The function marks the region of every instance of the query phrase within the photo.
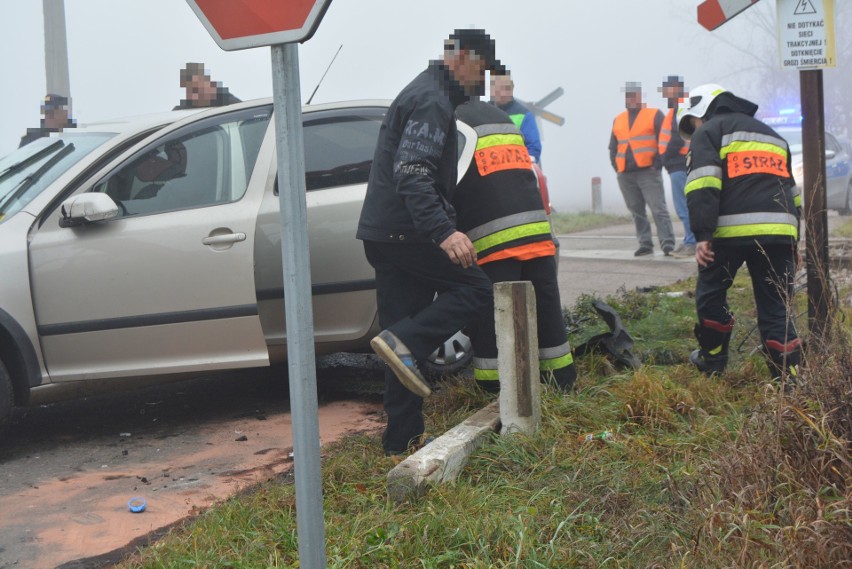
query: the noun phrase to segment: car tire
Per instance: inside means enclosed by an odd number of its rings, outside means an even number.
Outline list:
[[[8,424],[10,419],[13,406],[13,389],[10,376],[6,368],[0,360],[0,434]]]
[[[852,215],[852,181],[851,179],[847,187],[847,191],[845,201],[844,208],[840,210],[840,214],[845,216]]]
[[[424,372],[428,379],[436,380],[451,374],[457,373],[469,366],[474,356],[470,339],[463,331],[459,331],[447,340],[434,352],[430,355],[424,363]]]

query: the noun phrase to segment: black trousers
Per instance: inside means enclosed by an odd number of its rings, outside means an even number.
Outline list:
[[[543,380],[552,374],[555,382],[561,387],[570,389],[577,377],[563,316],[555,260],[553,255],[526,260],[508,259],[490,262],[481,266],[483,270],[493,283],[513,281],[530,281],[534,288],[536,302],[537,328],[539,347],[539,362]],[[473,331],[474,371],[478,384],[489,391],[499,390],[499,380],[497,372],[497,347],[493,299],[481,314]]]
[[[785,345],[798,337],[792,311],[788,308],[793,296],[796,261],[795,252],[792,245],[719,245],[717,241],[712,244],[716,259],[709,266],[700,268],[696,289],[696,307],[699,320],[706,319],[728,325],[733,319],[727,301],[727,291],[731,286],[739,268],[745,263],[750,273],[757,311],[758,326],[763,342],[773,340]]]
[[[452,335],[466,326],[490,303],[492,296],[492,283],[477,265],[466,269],[453,263],[439,247],[430,243],[403,244],[363,241],[366,257],[375,270],[379,322],[381,327],[389,330],[407,346],[417,360],[424,360]],[[413,440],[423,434],[422,398],[414,394],[402,385],[388,368],[385,374],[384,408],[389,420],[382,438],[385,451],[404,452]]]

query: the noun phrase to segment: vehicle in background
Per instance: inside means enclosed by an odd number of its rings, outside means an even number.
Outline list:
[[[836,210],[843,215],[852,214],[852,156],[848,143],[844,145],[832,134],[826,131],[825,136],[826,175],[826,189],[827,209]],[[791,149],[793,174],[800,191],[803,187],[802,132],[800,127],[785,126],[776,128],[777,133],[786,139]]]

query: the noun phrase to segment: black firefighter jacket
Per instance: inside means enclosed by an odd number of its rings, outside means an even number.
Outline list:
[[[450,203],[457,179],[457,131],[454,115],[455,108],[467,99],[462,87],[452,79],[448,70],[441,62],[431,62],[429,67],[404,88],[391,105],[381,127],[356,236],[360,240],[386,242],[432,242],[439,244],[456,231],[455,212]]]
[[[800,201],[791,170],[789,149],[786,141],[767,125],[747,114],[730,108],[723,108],[711,115],[692,137],[688,162],[688,175],[685,191],[687,199],[691,228],[699,241],[720,240],[728,244],[773,243],[795,243],[798,238],[799,207]]]

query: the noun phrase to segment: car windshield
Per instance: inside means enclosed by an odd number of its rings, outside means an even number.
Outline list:
[[[802,153],[802,135],[801,130],[783,130],[778,132],[788,143],[790,147],[790,152],[793,154],[798,154]]]
[[[59,138],[41,138],[0,159],[0,223],[8,219],[24,207],[44,190],[53,181],[96,148],[114,136],[114,133],[77,133],[64,134]]]

